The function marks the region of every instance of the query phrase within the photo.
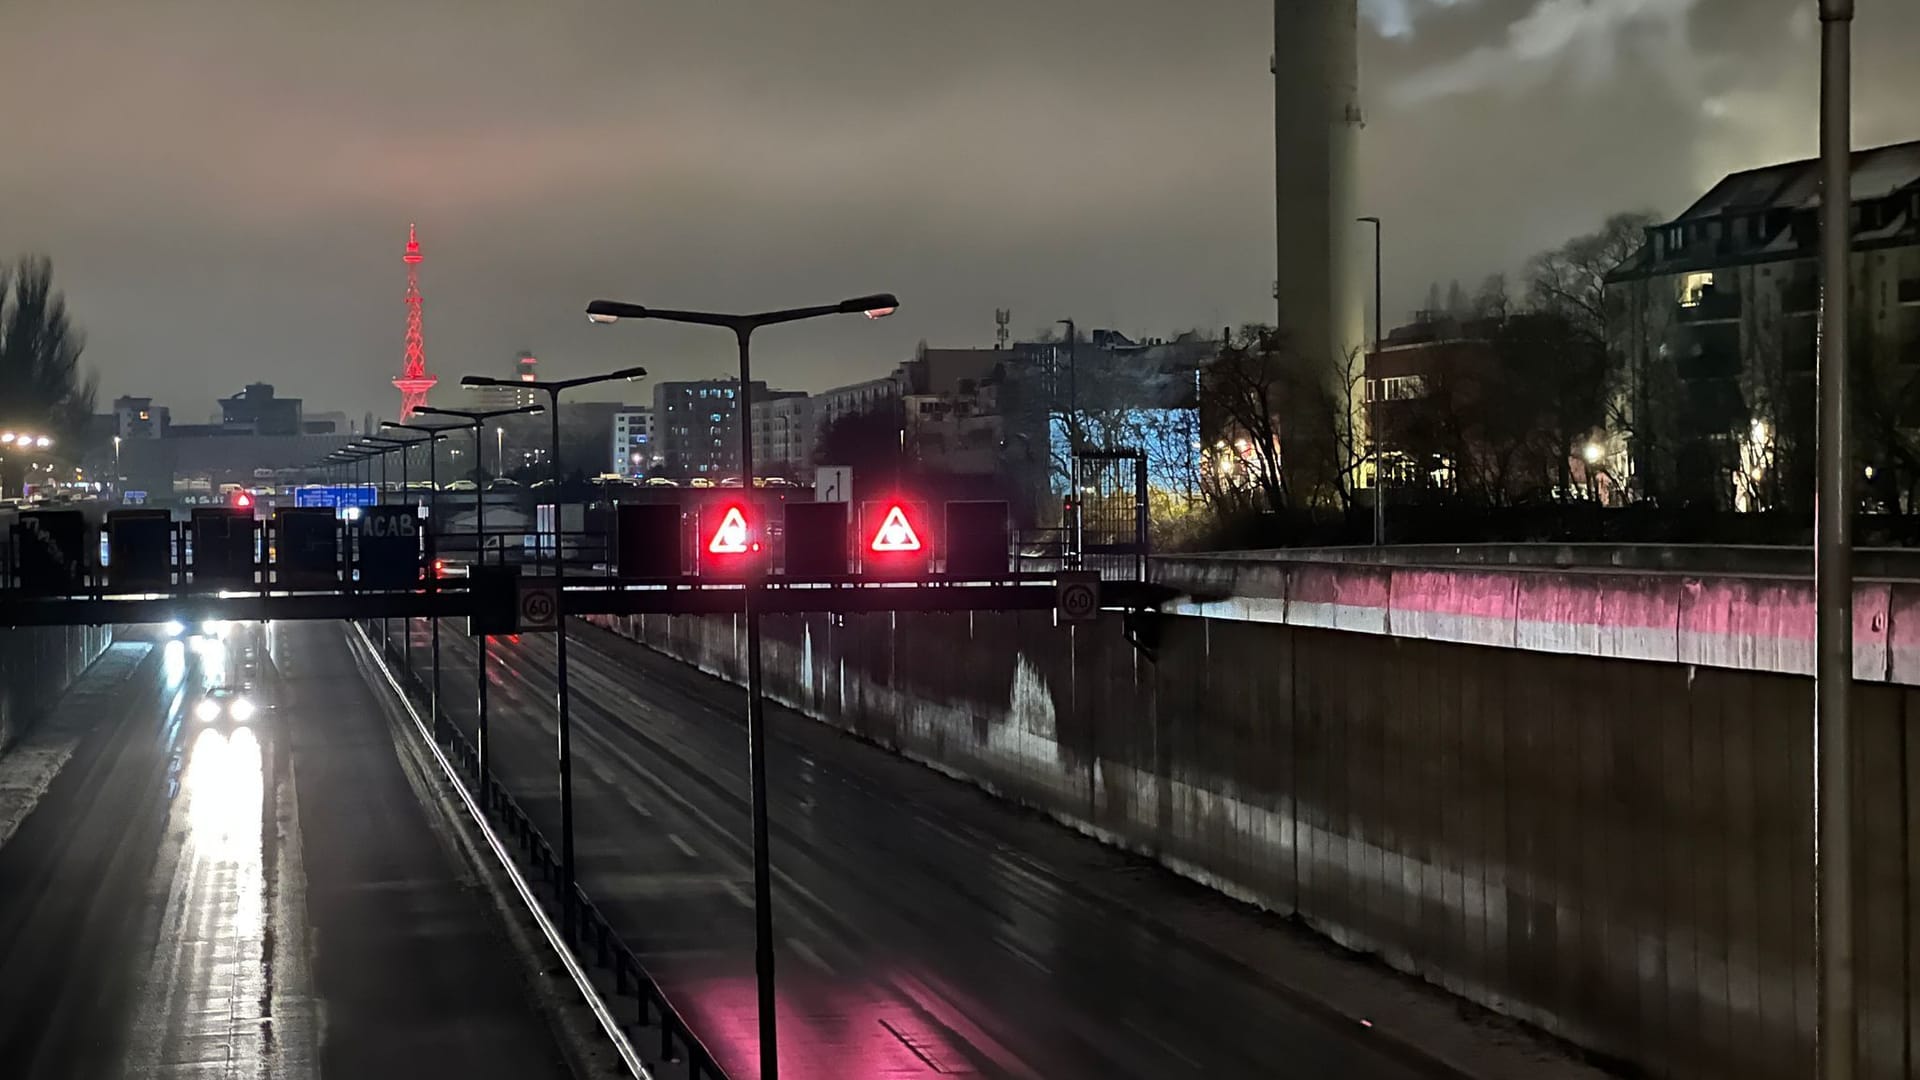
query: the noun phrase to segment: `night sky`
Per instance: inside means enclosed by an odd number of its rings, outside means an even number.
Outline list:
[[[50,252],[84,328],[104,394],[152,393],[190,422],[249,379],[266,379],[318,409],[392,411],[403,329],[401,249],[409,220],[421,226],[429,365],[449,388],[464,371],[501,371],[530,347],[556,376],[639,362],[664,379],[725,373],[733,359],[726,335],[655,325],[590,328],[580,309],[597,295],[680,307],[771,308],[892,289],[906,305],[892,321],[837,320],[765,334],[755,354],[769,382],[809,389],[884,373],[923,339],[937,346],[991,345],[994,307],[1011,307],[1019,337],[1062,317],[1145,335],[1271,318],[1271,4],[1257,0],[726,0],[545,4],[444,0],[215,3],[88,0],[11,0],[0,16],[0,253]],[[1362,210],[1387,218],[1389,322],[1421,302],[1430,280],[1475,282],[1624,208],[1674,213],[1722,172],[1815,152],[1815,0],[1365,0]],[[1857,141],[1862,145],[1920,137],[1912,47],[1920,37],[1920,3],[1866,0],[1860,6]]]

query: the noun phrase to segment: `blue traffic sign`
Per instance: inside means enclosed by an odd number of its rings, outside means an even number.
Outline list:
[[[359,506],[364,507],[377,505],[377,490],[371,485],[316,485],[297,488],[295,492],[295,505],[302,507],[334,507]]]

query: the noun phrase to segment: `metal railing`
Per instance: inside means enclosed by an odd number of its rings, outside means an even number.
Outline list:
[[[662,1062],[685,1063],[687,1080],[728,1080],[728,1075],[640,960],[585,889],[576,885],[570,898],[556,891],[563,879],[559,855],[519,801],[496,777],[480,777],[478,752],[463,731],[443,714],[444,754],[436,743],[434,752],[480,822],[497,821],[521,859],[537,876],[540,889],[523,891],[524,900],[543,909],[536,911],[555,949],[578,964],[583,946],[591,948],[593,969],[610,974],[615,998],[633,998],[635,1012],[630,1022],[635,1028],[657,1030],[657,1056]],[[385,664],[388,676],[403,697],[422,734],[431,741],[434,727],[420,721],[418,711],[429,699],[428,691],[413,669]],[[402,651],[376,625],[360,627],[370,644],[376,640],[386,660],[400,660]],[[611,1023],[624,1059],[631,1048],[626,1024],[609,1011],[601,1017],[604,1026]],[[547,904],[566,904],[570,899],[577,916],[572,941],[563,928],[569,921],[544,910]],[[581,986],[582,993],[599,1002],[598,988],[590,983]],[[637,1077],[651,1075],[637,1060],[628,1060]],[[469,793],[472,785],[481,785],[477,804]],[[495,849],[504,860],[507,852]]]

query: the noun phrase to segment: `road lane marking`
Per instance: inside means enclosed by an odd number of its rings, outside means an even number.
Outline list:
[[[788,938],[785,943],[793,953],[828,975],[833,975],[837,974],[834,968],[824,960],[817,951],[805,942],[796,938]]]
[[[677,833],[669,833],[668,837],[671,843],[684,855],[690,858],[697,858],[697,853],[693,847]]]

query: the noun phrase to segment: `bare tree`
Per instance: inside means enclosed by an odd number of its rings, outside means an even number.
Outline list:
[[[24,256],[12,268],[0,267],[0,385],[7,389],[0,397],[0,426],[42,430],[57,440],[61,456],[76,458],[83,452],[96,400],[96,378],[79,367],[85,337],[70,319],[63,294],[53,286],[52,261],[43,255]],[[19,455],[9,455],[0,477],[0,490],[17,490],[23,473]]]

